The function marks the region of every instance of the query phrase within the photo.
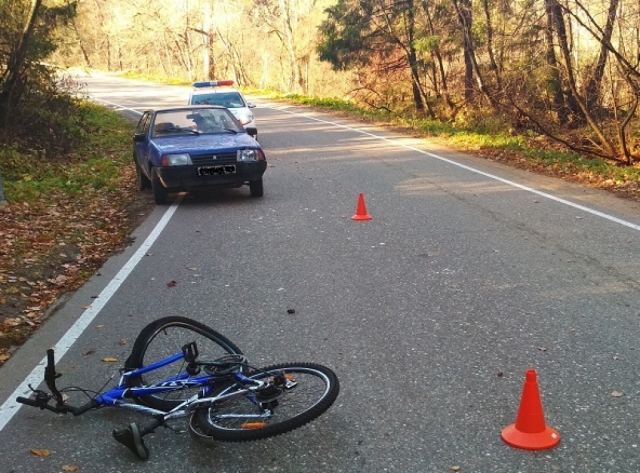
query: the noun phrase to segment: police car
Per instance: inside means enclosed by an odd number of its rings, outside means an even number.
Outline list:
[[[254,116],[251,109],[257,107],[253,103],[247,102],[239,91],[229,87],[234,84],[234,80],[217,80],[215,81],[207,81],[197,82],[193,84],[194,89],[189,96],[189,105],[217,105],[225,107],[230,110],[245,128],[251,128],[255,130],[255,134],[252,134],[253,138],[257,140],[257,128]]]

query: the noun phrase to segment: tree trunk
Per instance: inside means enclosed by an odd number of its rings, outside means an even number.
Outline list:
[[[471,0],[453,0],[463,33],[464,49],[465,75],[465,101],[470,101],[474,94],[473,83],[474,76],[478,88],[483,95],[490,103],[493,108],[498,108],[493,96],[487,88],[485,84],[476,58],[472,32],[472,23]]]
[[[2,124],[2,128],[6,128],[11,115],[11,110],[13,106],[19,99],[15,94],[17,86],[23,75],[28,48],[42,4],[42,0],[36,0],[34,1],[26,27],[15,50],[10,56],[7,62],[7,70],[6,79],[0,92],[0,119]]]
[[[290,81],[290,85],[295,93],[298,93],[306,88],[302,82],[303,78],[300,66],[297,59],[297,55],[295,38],[295,34],[297,23],[295,15],[296,13],[293,8],[290,1],[285,0],[281,0],[280,5],[283,16],[284,33],[286,38],[285,43],[289,57],[291,76]]]
[[[444,61],[439,46],[436,46],[430,51],[434,62],[433,71],[434,76],[433,81],[433,87],[437,96],[442,95],[450,109],[454,109],[454,105],[451,99],[448,87],[447,77],[445,72]],[[435,36],[436,32],[433,23],[432,15],[427,2],[423,0],[421,3],[423,8],[424,13],[427,20],[428,30],[431,35]],[[440,82],[440,87],[438,83],[438,78]]]
[[[214,72],[215,74],[215,69],[213,66],[214,61],[213,61],[211,56],[212,52],[212,43],[211,39],[212,35],[211,28],[211,6],[209,2],[205,2],[203,14],[203,32],[202,36],[203,48],[203,63],[202,78],[205,80],[211,80],[215,79]]]
[[[615,147],[603,130],[594,119],[587,109],[586,103],[578,94],[571,58],[562,11],[561,7],[557,0],[548,0],[551,5],[560,47],[562,54],[570,93],[569,98],[569,106],[574,115],[579,121],[587,123],[599,140],[601,145],[607,152],[611,156],[617,158]]]
[[[616,19],[616,14],[619,3],[619,0],[611,0],[608,12],[607,20],[601,41],[600,52],[593,73],[589,79],[585,89],[587,108],[591,110],[599,105],[601,101],[601,86],[609,50],[606,45],[610,43],[612,35],[614,23]]]
[[[487,51],[490,62],[490,67],[494,74],[497,86],[499,91],[502,91],[502,81],[500,68],[497,65],[493,51],[493,30],[488,2],[487,0],[482,0],[483,7],[485,15],[486,26],[487,44]]]
[[[417,54],[415,47],[415,17],[414,4],[413,0],[408,0],[407,5],[407,32],[408,40],[407,42],[409,47],[408,52],[408,59],[412,80],[412,93],[416,111],[420,114],[424,113],[425,107],[422,89],[420,82],[420,70],[418,65]],[[433,113],[431,110],[430,113],[433,119]]]
[[[546,60],[549,70],[546,82],[547,93],[551,95],[552,106],[560,125],[566,125],[569,120],[569,109],[565,106],[564,97],[562,90],[562,83],[559,70],[559,66],[555,52],[554,37],[553,33],[555,22],[553,16],[553,10],[550,0],[545,0],[545,8],[547,23],[545,30],[546,48]]]
[[[548,8],[552,25],[557,34],[559,48],[565,63],[565,71],[567,76],[568,90],[566,90],[566,103],[574,119],[578,122],[584,123],[585,119],[584,108],[580,106],[577,96],[577,90],[574,71],[569,46],[568,37],[561,5],[558,0],[545,0],[545,4]]]
[[[464,79],[464,93],[465,101],[467,102],[471,101],[474,95],[473,82],[473,72],[472,53],[473,47],[471,43],[471,38],[470,31],[472,23],[471,8],[471,0],[453,0],[453,2],[463,34],[463,52],[465,68]]]

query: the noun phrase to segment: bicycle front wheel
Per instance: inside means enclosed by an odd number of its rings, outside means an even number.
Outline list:
[[[232,396],[215,404],[211,407],[197,409],[194,414],[197,427],[201,434],[222,441],[250,441],[274,436],[291,431],[308,423],[323,414],[335,401],[339,392],[339,380],[333,371],[321,365],[309,363],[286,363],[261,368],[251,374],[250,378],[260,380],[284,379],[284,386],[274,395],[266,397],[254,392]],[[233,382],[228,382],[213,391],[210,397],[232,394],[244,388]]]
[[[182,347],[191,342],[195,342],[199,353],[198,360],[212,361],[228,354],[242,354],[241,350],[231,341],[213,329],[194,320],[178,316],[169,316],[155,321],[146,326],[140,333],[134,343],[131,354],[125,364],[125,369],[129,370],[146,366],[182,352]],[[174,408],[199,391],[202,387],[193,387],[140,397],[135,399],[146,406],[161,410],[168,411]],[[128,387],[134,387],[146,386],[185,375],[187,364],[183,359],[171,364],[136,377],[128,378]]]

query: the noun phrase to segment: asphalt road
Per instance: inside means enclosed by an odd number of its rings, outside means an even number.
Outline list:
[[[135,233],[135,244],[110,260],[88,284],[73,295],[0,371],[0,472],[61,472],[76,464],[84,472],[159,472],[418,473],[455,471],[488,473],[543,472],[640,472],[640,344],[640,206],[599,191],[513,169],[338,116],[251,97],[258,105],[259,137],[269,159],[263,199],[251,199],[247,188],[184,197],[171,207],[158,207]],[[200,445],[187,435],[161,429],[146,439],[152,457],[144,464],[111,438],[111,430],[141,419],[127,411],[101,410],[75,418],[24,407],[18,410],[12,400],[30,375],[39,381],[41,369],[34,370],[50,345],[64,354],[57,369],[64,374],[58,383],[100,389],[119,366],[100,361],[105,357],[126,358],[136,334],[149,322],[164,315],[187,315],[210,325],[236,342],[255,364],[309,360],[333,367],[343,386],[336,404],[317,421],[294,432],[256,443]],[[501,440],[501,430],[515,422],[527,369],[536,369],[546,424],[561,433],[557,448],[534,452],[510,447]],[[93,96],[131,115],[154,104],[185,104],[189,88],[151,85],[99,77],[86,80]],[[360,191],[364,196],[371,221],[352,221]],[[36,456],[30,449],[47,449],[49,456]]]

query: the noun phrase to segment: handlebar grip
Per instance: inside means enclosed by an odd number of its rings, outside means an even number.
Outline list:
[[[27,405],[35,407],[40,407],[38,403],[34,400],[29,398],[21,397],[17,397],[16,400],[18,403]]]
[[[52,349],[47,349],[47,357],[48,365],[47,367],[51,369],[55,369],[55,363],[54,354],[54,350]]]
[[[30,398],[18,397],[15,400],[19,403],[35,407],[42,409],[46,409],[56,413],[65,413],[67,412],[54,406],[49,405]]]

